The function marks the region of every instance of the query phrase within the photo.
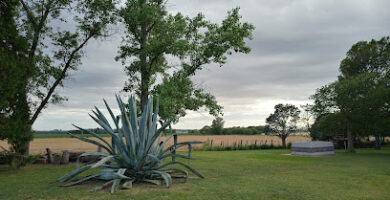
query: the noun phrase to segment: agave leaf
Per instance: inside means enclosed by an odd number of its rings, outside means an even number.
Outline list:
[[[170,162],[162,165],[154,169],[157,170],[162,169],[170,165],[172,165],[177,164],[182,166],[188,169],[189,170],[194,174],[199,177],[203,179],[204,177],[199,173],[195,170],[189,166],[183,163],[176,161],[174,162]]]
[[[119,185],[122,179],[120,178],[116,179],[115,179],[112,186],[111,190],[111,194],[115,193],[118,188]],[[126,168],[123,168],[119,169],[117,173],[118,175],[122,175],[123,176],[126,170]]]
[[[157,185],[161,185],[161,181],[159,180],[147,179],[142,180],[145,182],[151,183]]]
[[[116,97],[118,104],[119,107],[121,111],[121,115],[120,116],[122,120],[122,126],[124,134],[126,140],[126,144],[130,147],[133,146],[133,142],[131,139],[131,135],[130,131],[131,129],[131,125],[127,116],[126,110],[125,109],[124,104],[119,96],[116,96]],[[130,148],[128,150],[130,153],[132,149],[134,153],[134,149]]]
[[[161,135],[158,135],[157,139],[155,140],[157,141],[154,146],[152,150],[152,154],[156,154],[157,148],[159,147],[161,140]]]
[[[132,185],[133,181],[126,181],[126,182],[122,184],[122,188],[125,189],[131,189],[133,184]]]
[[[192,157],[185,155],[178,154],[168,153],[170,154],[165,154],[162,156],[158,157],[159,160],[162,160],[169,157],[174,156],[181,158],[187,159],[190,160],[195,160],[200,158]]]
[[[152,174],[153,173],[159,174],[162,177],[165,182],[167,187],[170,187],[172,183],[172,179],[170,175],[167,173],[163,171],[159,170],[152,170]]]
[[[86,165],[80,168],[78,168],[67,174],[61,177],[56,180],[58,182],[63,182],[67,181],[87,170],[93,165],[89,164],[87,165]]]
[[[105,124],[112,129],[107,119],[106,118],[99,109],[95,106],[96,113],[93,109],[92,111],[98,119],[102,120]]]
[[[159,158],[152,154],[148,154],[147,156],[148,156],[154,160],[154,161],[158,163],[158,162],[162,162],[161,161]]]
[[[112,181],[109,181],[105,183],[100,186],[95,187],[94,191],[102,190],[103,189],[109,185],[113,183],[114,180],[110,180]]]
[[[172,178],[185,178],[186,181],[188,178],[188,172],[180,169],[172,168],[166,168],[162,169],[162,170],[170,174]],[[171,175],[174,173],[180,173],[184,175],[182,176]]]
[[[114,156],[108,156],[104,157],[99,161],[90,167],[92,168],[96,168],[101,166],[102,165],[107,163],[108,162],[113,160]]]
[[[138,129],[138,122],[137,115],[136,102],[134,96],[131,96],[129,99],[128,104],[129,102],[129,120],[131,125],[132,131],[132,136],[134,141],[136,141],[136,143],[134,147],[136,150],[138,147],[138,143],[139,139],[138,134],[139,136]]]
[[[104,149],[111,154],[112,154],[112,153],[111,149],[110,149],[104,145],[99,143],[99,142],[86,138],[78,136],[68,132],[67,134],[71,135],[73,137],[78,138],[78,139],[83,141],[86,142],[99,146]]]
[[[120,174],[117,173],[118,170],[110,169],[107,168],[105,169],[100,170],[99,175],[99,177],[97,178],[104,180],[108,180],[121,179],[125,179],[130,180],[132,179],[124,175]]]
[[[89,116],[96,122],[104,129],[108,132],[107,133],[111,135],[112,136],[112,140],[113,152],[116,153],[116,148],[113,146],[115,146],[121,151],[126,151],[123,146],[124,146],[122,138],[119,138],[119,136],[113,132],[113,130],[109,127],[102,121],[101,120],[96,118],[91,115]]]
[[[161,135],[156,132],[157,126],[157,119],[159,107],[158,104],[159,106],[158,101],[159,103],[158,97],[156,101],[157,101],[155,111],[153,114],[153,116],[150,122],[151,123],[150,126],[151,129],[149,131],[148,145],[146,149],[148,149],[145,151],[149,152],[153,144],[157,137],[161,137],[159,136]]]
[[[168,120],[168,121],[163,123],[161,127],[158,129],[157,133],[159,134],[163,131],[164,131],[166,127],[167,127],[171,124],[172,120]]]
[[[128,148],[127,147],[129,154],[130,152],[131,157],[135,157],[135,141],[133,140],[132,133],[131,125],[128,118],[126,114],[122,114],[121,116],[122,122],[122,126]]]
[[[96,122],[104,129],[109,133],[113,134],[114,132],[114,130],[109,126],[111,125],[107,124],[102,120],[96,117],[91,115],[91,114],[88,115]]]
[[[165,145],[173,136],[174,135],[171,135],[167,137],[164,141],[159,147],[156,153],[156,154],[160,154],[160,153],[162,149]]]
[[[82,157],[89,156],[108,156],[110,155],[105,153],[99,152],[86,152],[82,154],[77,158],[76,165],[76,166],[78,169],[80,164],[80,160]]]
[[[91,179],[95,178],[99,176],[98,174],[93,174],[95,175],[90,175],[80,179],[76,181],[74,181],[70,183],[63,185],[61,186],[66,187],[76,185]]]
[[[121,137],[120,139],[119,136],[113,132],[112,133],[112,129],[110,133],[110,128],[105,125],[104,122],[98,119],[97,119],[91,115],[90,115],[92,119],[93,119],[107,131],[112,137],[113,143],[115,143],[118,150],[118,151],[126,161],[126,162],[131,163],[132,163],[127,150],[123,141]],[[113,150],[115,150],[114,148]],[[114,153],[116,153],[115,151]],[[111,154],[113,154],[112,152]]]
[[[120,129],[118,125],[119,125],[118,121],[114,115],[111,109],[105,99],[103,99],[103,100],[108,111],[115,125],[117,130],[119,131]]]
[[[145,142],[147,135],[145,134],[147,129],[147,123],[150,113],[150,99],[149,99],[147,104],[145,105],[144,110],[141,116],[139,128],[139,135],[140,145],[138,146],[137,159],[140,160],[141,160],[142,157],[146,147],[145,144]]]
[[[91,131],[84,129],[73,124],[72,124],[73,126],[82,131],[85,131],[93,136],[97,138],[107,145],[110,149],[114,149],[112,147],[107,141],[97,134]]]

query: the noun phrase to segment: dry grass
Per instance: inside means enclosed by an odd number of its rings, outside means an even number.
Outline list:
[[[50,148],[54,152],[60,153],[63,150],[78,151],[83,152],[96,151],[97,147],[96,146],[79,140],[74,138],[37,138],[32,141],[31,146],[30,152],[33,154],[38,154],[45,153],[45,148]],[[223,146],[233,145],[233,143],[240,143],[242,139],[242,144],[254,144],[255,142],[258,144],[281,144],[281,139],[275,136],[260,136],[238,135],[212,135],[206,136],[178,136],[178,142],[191,141],[198,141],[205,142],[208,140],[212,141],[214,145],[225,145]],[[312,140],[308,137],[298,136],[291,136],[287,138],[287,142],[307,141]],[[8,148],[6,141],[0,141],[0,146]],[[170,146],[173,142],[172,138],[168,144]],[[110,141],[110,138],[106,138],[106,139]],[[162,140],[166,139],[164,136]]]

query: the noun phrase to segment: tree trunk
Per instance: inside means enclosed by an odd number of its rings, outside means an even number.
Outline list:
[[[355,152],[354,145],[354,139],[351,129],[351,125],[349,120],[347,118],[347,136],[348,142],[347,151],[353,153]]]
[[[147,102],[149,94],[149,88],[150,76],[147,64],[147,58],[145,50],[145,46],[147,41],[147,32],[146,25],[142,24],[144,25],[141,25],[141,36],[140,47],[141,51],[140,52],[141,78],[140,95],[141,107],[141,111],[143,111],[144,107]]]
[[[381,144],[380,137],[377,133],[375,136],[375,148],[376,150],[380,150],[381,148]]]
[[[30,142],[33,140],[31,139],[28,140],[24,142],[26,143],[23,144],[24,148],[23,146],[24,153],[22,153],[26,156],[28,156],[30,151],[29,152],[30,148]],[[32,135],[32,129],[30,124],[30,128],[25,134],[25,138],[30,138],[34,137]]]
[[[282,148],[284,149],[288,148],[286,146],[286,138],[288,137],[284,136],[283,136],[281,137],[282,141]]]

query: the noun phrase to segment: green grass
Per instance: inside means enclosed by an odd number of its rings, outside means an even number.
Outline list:
[[[194,155],[203,159],[191,161],[191,165],[205,176],[203,180],[194,178],[185,183],[176,181],[171,188],[144,184],[135,185],[132,190],[122,190],[111,196],[108,191],[90,192],[93,187],[102,183],[94,182],[78,186],[64,188],[50,182],[76,167],[74,166],[45,166],[33,165],[17,170],[11,170],[4,166],[0,167],[0,199],[126,199],[224,199],[354,199],[371,199],[375,200],[390,199],[390,147],[379,151],[364,149],[359,149],[356,154],[338,153],[334,156],[326,157],[304,157],[280,155],[289,151],[285,150],[258,150],[236,151],[195,151]]]

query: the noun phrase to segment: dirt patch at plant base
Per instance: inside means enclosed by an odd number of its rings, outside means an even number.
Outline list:
[[[281,139],[276,136],[263,136],[241,135],[210,135],[200,136],[178,135],[178,142],[193,141],[202,141],[200,142],[212,141],[212,146],[222,146],[220,145],[229,146],[235,144],[233,143],[240,144],[242,141],[242,145],[259,144],[268,144],[281,145]],[[75,138],[36,138],[31,142],[30,147],[30,154],[43,154],[46,152],[46,148],[50,148],[54,153],[59,153],[64,150],[68,150],[74,152],[86,152],[97,151],[97,146],[79,140]],[[306,141],[311,141],[311,137],[295,136],[291,136],[287,138],[287,143],[291,142]],[[0,146],[7,148],[9,147],[6,141],[0,141]],[[168,142],[168,146],[173,144],[173,138]],[[111,138],[107,137],[106,140],[111,141]],[[167,137],[162,137],[162,142]],[[98,139],[92,138],[96,141]]]

